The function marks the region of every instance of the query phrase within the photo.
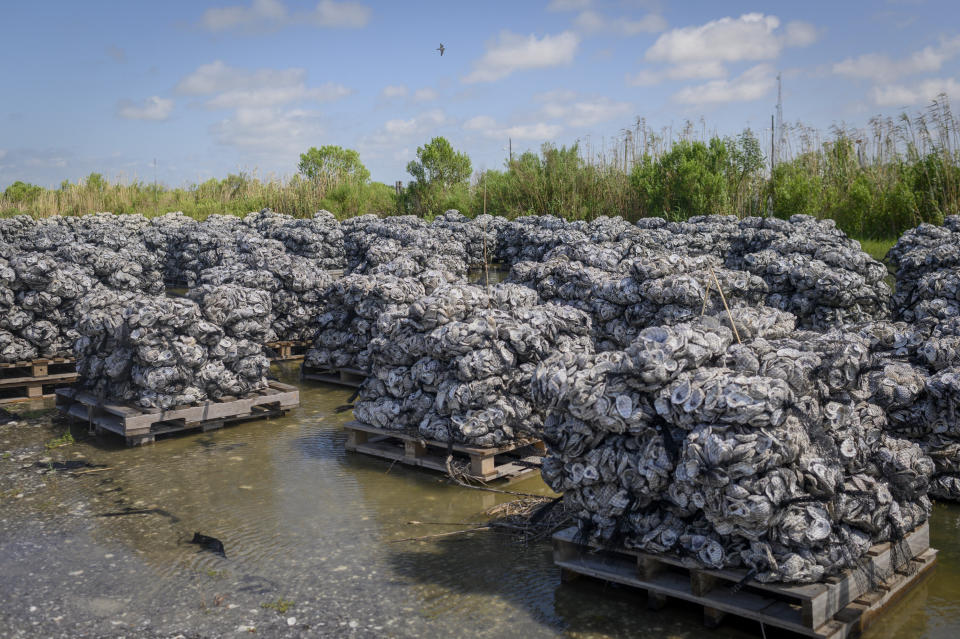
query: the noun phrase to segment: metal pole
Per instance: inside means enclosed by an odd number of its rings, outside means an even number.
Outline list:
[[[773,202],[772,196],[775,162],[774,135],[774,116],[772,113],[771,118],[771,143],[770,164],[771,168],[770,183],[770,190],[768,196],[768,201],[767,218],[772,214]]]

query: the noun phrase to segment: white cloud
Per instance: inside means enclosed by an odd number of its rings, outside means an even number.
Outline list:
[[[623,17],[609,19],[594,11],[588,10],[580,13],[574,20],[574,26],[582,31],[589,33],[610,32],[627,36],[632,36],[644,33],[656,33],[664,30],[667,25],[663,17],[657,14],[651,13],[639,20],[633,20]]]
[[[383,89],[381,93],[382,97],[387,98],[405,97],[408,93],[407,87],[402,85],[389,85]]]
[[[960,100],[960,82],[953,78],[936,78],[924,80],[911,86],[893,84],[874,87],[871,92],[871,97],[874,103],[879,106],[887,106],[900,107],[926,103],[936,98],[939,94],[944,93],[953,100]]]
[[[217,143],[242,149],[272,154],[294,154],[315,143],[323,136],[323,130],[319,112],[296,109],[286,111],[273,108],[238,108],[229,118],[214,125],[211,130]]]
[[[139,103],[128,100],[122,100],[118,102],[117,109],[118,116],[125,119],[148,120],[159,121],[166,120],[169,116],[173,109],[174,104],[172,99],[167,99],[156,96],[152,96]]]
[[[253,0],[250,6],[231,6],[209,9],[202,15],[200,23],[205,29],[216,32],[240,28],[259,30],[297,24],[306,24],[323,28],[361,28],[369,22],[371,13],[370,7],[354,2],[337,2],[333,0],[321,0],[312,10],[291,13],[282,0]]]
[[[768,64],[760,64],[745,71],[739,76],[730,80],[714,80],[698,86],[686,87],[673,95],[674,100],[681,103],[700,104],[750,101],[764,97],[773,87],[775,83],[772,66]]]
[[[592,0],[551,0],[547,8],[550,11],[558,12],[583,10],[589,8],[592,4]]]
[[[855,58],[848,58],[833,65],[833,73],[841,75],[871,79],[878,82],[888,82],[904,76],[940,71],[943,64],[960,53],[960,35],[951,39],[944,40],[937,46],[929,46],[914,52],[901,60],[894,60],[884,54],[869,53]]]
[[[493,117],[481,115],[466,120],[462,125],[463,129],[480,132],[484,137],[503,140],[507,138],[522,140],[532,140],[545,141],[557,137],[563,129],[561,125],[542,122],[509,126],[499,126]]]
[[[578,96],[577,92],[569,89],[557,89],[541,93],[535,95],[534,99],[540,102],[569,102],[575,100]]]
[[[496,121],[492,117],[484,115],[479,115],[464,121],[463,128],[469,130],[488,130],[496,128]]]
[[[726,17],[699,25],[673,29],[661,35],[645,53],[645,60],[669,64],[665,68],[645,69],[627,76],[627,83],[636,86],[651,86],[666,80],[719,79],[700,87],[690,87],[693,92],[708,86],[721,92],[735,87],[745,91],[747,85],[736,85],[746,74],[734,81],[719,80],[727,76],[726,63],[771,60],[778,58],[785,47],[800,47],[812,44],[818,35],[815,27],[809,23],[797,21],[790,22],[781,28],[781,21],[778,17],[757,13],[748,13],[736,18]],[[677,95],[688,96],[686,90]]]
[[[301,68],[248,70],[231,67],[218,60],[209,64],[202,65],[181,80],[174,89],[181,95],[204,96],[213,96],[205,102],[205,106],[213,109],[250,108],[276,106],[296,102],[326,102],[339,99],[350,94],[352,90],[337,83],[327,83],[317,87],[306,87],[306,70]]]
[[[501,126],[492,118],[488,115],[477,115],[463,123],[463,128],[469,131],[479,131],[483,136],[492,140],[503,140],[509,138],[520,140],[537,140],[544,142],[558,136],[563,129],[562,125],[543,122],[538,122],[531,124],[516,124],[512,126]]]
[[[816,33],[812,26],[805,23],[795,22],[788,24],[783,33],[777,32],[781,21],[776,17],[753,12],[736,18],[726,17],[701,25],[674,29],[661,35],[645,54],[646,60],[678,64],[705,61],[732,62],[750,60],[768,60],[777,58],[784,46],[803,46],[813,43]]]
[[[306,70],[301,68],[279,69],[262,69],[251,71],[228,66],[223,62],[219,60],[202,65],[194,72],[181,79],[175,88],[176,93],[187,95],[206,95],[237,90],[250,90],[296,86],[306,79]]]
[[[557,137],[563,129],[561,125],[542,123],[517,125],[504,129],[500,138],[505,137],[522,140],[530,140],[547,141]]]
[[[632,104],[615,101],[607,97],[574,101],[567,95],[559,95],[552,93],[537,96],[545,103],[542,109],[543,115],[548,118],[563,120],[567,126],[582,128],[593,126],[599,123],[629,116],[633,110]]]
[[[302,84],[288,87],[271,87],[260,89],[243,89],[224,92],[205,102],[205,106],[212,109],[229,109],[243,107],[259,107],[278,106],[295,102],[309,101],[314,102],[327,102],[339,99],[353,93],[350,89],[338,84],[328,83],[315,88],[308,88]]]
[[[574,32],[566,31],[556,35],[546,35],[539,39],[534,35],[524,36],[506,31],[502,31],[497,43],[491,43],[483,57],[475,63],[473,71],[462,79],[464,83],[491,82],[505,77],[516,71],[557,66],[571,63],[581,40]]]
[[[627,83],[635,86],[650,86],[658,84],[665,80],[672,80],[709,79],[726,77],[727,71],[725,67],[721,62],[715,60],[684,64],[669,67],[663,70],[651,70],[647,69],[641,70],[635,74],[627,74]]]
[[[211,31],[221,31],[249,25],[256,23],[267,24],[274,24],[281,23],[287,19],[288,14],[286,8],[281,0],[253,0],[251,6],[232,6],[208,9],[201,17],[201,25]]]
[[[438,127],[444,125],[447,121],[445,113],[439,109],[429,110],[409,119],[393,119],[386,122],[384,126],[384,130],[387,135],[393,137],[402,137],[425,134],[431,132]]]
[[[413,97],[414,101],[419,102],[426,102],[436,100],[439,96],[435,90],[431,88],[422,88],[415,91]]]
[[[808,46],[814,43],[818,37],[818,33],[815,27],[809,23],[798,21],[792,21],[785,26],[785,31],[783,37],[783,44],[787,47],[803,47]]]
[[[331,0],[321,0],[312,12],[307,14],[308,22],[320,27],[335,28],[361,28],[369,22],[371,11],[367,6],[353,2],[335,2]]]

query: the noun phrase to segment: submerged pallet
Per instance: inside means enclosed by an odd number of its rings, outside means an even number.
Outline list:
[[[56,357],[8,363],[0,363],[0,404],[28,401],[54,397],[54,389],[58,386],[69,384],[75,381],[77,376],[74,358]]]
[[[348,437],[345,449],[400,462],[410,465],[446,472],[447,443],[422,438],[402,432],[374,427],[353,420],[345,425]],[[542,441],[534,439],[523,439],[500,447],[483,448],[454,444],[452,448],[455,458],[468,460],[470,464],[468,477],[482,481],[502,479],[516,481],[538,473],[545,447]]]
[[[333,369],[335,368],[318,368],[309,366],[304,364],[301,369],[301,380],[317,381],[351,387],[358,388],[367,377],[367,373],[359,369],[347,368]]]
[[[228,423],[278,416],[299,405],[299,392],[295,387],[271,380],[268,388],[254,392],[243,398],[225,397],[219,400],[178,407],[167,410],[143,408],[102,401],[91,393],[75,388],[57,389],[57,409],[67,415],[87,422],[99,432],[107,431],[123,436],[129,446],[153,442],[157,436],[196,429],[207,431],[217,429]]]
[[[303,360],[307,350],[310,346],[310,342],[302,340],[290,340],[282,341],[268,342],[265,346],[276,354],[270,358],[272,362]]]
[[[678,558],[623,549],[605,550],[577,543],[577,529],[573,527],[556,533],[553,538],[554,563],[561,568],[561,576],[564,581],[587,576],[646,590],[649,608],[661,608],[670,597],[702,605],[705,624],[714,628],[726,614],[759,622],[761,634],[764,627],[778,628],[805,636],[827,639],[842,639],[857,635],[874,621],[883,609],[920,582],[935,566],[937,550],[929,548],[929,526],[924,524],[895,545],[884,543],[873,546],[858,569],[848,570],[821,583],[805,585],[767,584],[745,579],[747,573],[742,570],[714,570],[688,567]]]

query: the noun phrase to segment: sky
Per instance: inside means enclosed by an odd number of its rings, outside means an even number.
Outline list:
[[[656,130],[680,131],[687,119],[708,133],[734,134],[746,127],[767,138],[777,99],[777,73],[782,75],[783,119],[823,129],[840,124],[863,127],[872,116],[920,110],[942,91],[960,104],[960,1],[914,1],[767,3],[652,0],[514,0],[510,2],[378,2],[371,0],[227,0],[209,3],[175,0],[159,3],[73,0],[6,4],[0,74],[0,189],[19,179],[49,187],[99,171],[111,181],[157,180],[176,187],[241,171],[261,177],[290,177],[307,148],[331,144],[355,149],[377,182],[409,181],[405,167],[422,145],[438,134],[471,157],[475,171],[503,168],[511,144],[514,152],[577,142],[597,153],[642,119]]]

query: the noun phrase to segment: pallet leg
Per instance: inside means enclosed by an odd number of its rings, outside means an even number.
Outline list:
[[[659,610],[665,607],[667,603],[667,596],[661,593],[647,590],[647,608],[651,610]]]
[[[404,455],[407,460],[414,460],[419,459],[426,454],[426,446],[418,441],[404,440]]]
[[[637,555],[637,569],[639,577],[643,580],[650,580],[663,570],[663,562],[660,561],[652,557],[641,555]]]
[[[48,376],[48,366],[46,362],[42,363],[36,363],[32,365],[32,376],[37,377]]]
[[[369,437],[369,433],[363,431],[353,430],[349,430],[346,446],[347,450],[355,450],[360,446],[368,442]]]
[[[561,581],[563,583],[569,583],[577,580],[582,576],[577,573],[561,567],[560,575]]]
[[[724,612],[716,609],[704,606],[704,625],[709,629],[715,629],[721,624],[725,614]]]
[[[29,384],[27,387],[27,398],[41,398],[43,394],[42,384]]]
[[[495,457],[492,455],[483,455],[473,454],[471,457],[471,474],[476,477],[483,478],[487,477],[493,474],[495,470]]]
[[[703,573],[698,570],[691,570],[690,576],[692,593],[697,596],[703,596],[710,592],[715,586],[717,581],[716,577]]]
[[[221,429],[224,425],[224,420],[214,420],[212,421],[202,423],[202,432],[206,432]]]

